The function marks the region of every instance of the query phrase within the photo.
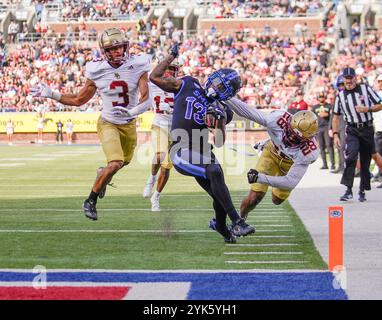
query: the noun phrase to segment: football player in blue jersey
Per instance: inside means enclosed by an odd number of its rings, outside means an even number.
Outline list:
[[[210,131],[214,133],[214,146],[221,147],[225,141],[225,124],[232,120],[233,112],[226,108],[222,102],[232,98],[241,89],[241,80],[239,74],[234,69],[224,68],[216,71],[209,75],[205,85],[200,84],[196,78],[188,76],[178,79],[171,77],[164,77],[165,72],[168,67],[178,55],[179,48],[176,43],[171,49],[171,53],[167,56],[155,67],[150,76],[150,81],[165,91],[174,93],[174,105],[171,132],[173,143],[170,150],[170,156],[176,170],[181,174],[194,177],[199,185],[213,198],[213,205],[216,217],[216,229],[223,237],[226,243],[235,243],[238,236],[245,236],[254,232],[254,228],[241,219],[233,204],[229,191],[225,183],[223,171],[212,150],[212,146],[208,141]],[[229,229],[226,224],[227,214],[232,222]]]

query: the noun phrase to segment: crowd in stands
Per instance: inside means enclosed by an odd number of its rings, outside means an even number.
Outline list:
[[[86,1],[82,0],[35,0],[36,12],[38,16],[41,16],[44,9],[44,4],[51,4],[53,3],[59,5],[60,11],[60,17],[61,21],[76,21],[81,20],[85,21],[94,20],[122,20],[131,18],[135,18],[138,16],[145,16],[149,10],[151,1],[147,0],[90,0]]]
[[[382,74],[382,40],[378,31],[374,30],[369,33],[364,39],[361,39],[359,35],[348,39],[340,39],[339,48],[339,54],[330,62],[322,75],[317,77],[312,86],[314,88],[308,98],[308,102],[312,102],[320,91],[331,92],[337,77],[342,69],[348,66],[351,66],[355,68],[357,80],[358,83],[366,83],[373,87],[375,84],[375,80],[379,74]],[[329,100],[334,101],[333,95],[331,95]]]
[[[242,18],[265,17],[278,17],[301,16],[305,16],[315,14],[323,8],[324,8],[326,4],[331,3],[331,1],[308,0],[283,0],[261,1],[251,1],[237,0],[235,1],[219,0],[213,1],[199,1],[199,4],[208,7],[206,14],[214,18]]]
[[[334,45],[324,31],[312,37],[301,36],[280,36],[277,32],[252,34],[241,30],[231,35],[223,35],[212,29],[202,35],[185,36],[166,20],[159,29],[155,20],[145,26],[145,32],[141,32],[136,39],[131,41],[130,52],[135,54],[143,52],[154,56],[160,60],[167,52],[173,42],[182,40],[183,42],[178,60],[184,74],[188,74],[199,78],[203,82],[206,76],[214,70],[223,67],[232,67],[239,71],[243,80],[243,89],[239,92],[242,99],[264,108],[283,108],[292,97],[295,91],[304,86],[314,74],[323,74],[327,64],[328,57]],[[0,76],[0,104],[3,111],[32,111],[41,109],[55,111],[78,110],[46,99],[42,106],[40,101],[33,101],[29,94],[29,87],[41,81],[46,81],[53,89],[65,92],[75,92],[84,85],[84,67],[87,62],[100,55],[97,42],[85,42],[69,30],[66,34],[54,36],[52,32],[49,38],[42,37],[39,41],[31,43],[27,42],[19,44],[18,49],[8,54],[4,61]],[[97,96],[79,110],[100,110],[100,98]],[[134,38],[131,32],[127,30],[130,40]]]

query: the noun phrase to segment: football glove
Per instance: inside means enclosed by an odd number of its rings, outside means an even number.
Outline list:
[[[159,104],[159,110],[164,112],[168,114],[172,113],[173,110],[168,103],[163,102]]]
[[[247,174],[248,182],[249,184],[256,183],[258,178],[259,173],[258,171],[254,169],[250,169]]]
[[[128,110],[124,107],[120,106],[115,106],[112,111],[113,115],[120,117],[131,117],[131,115]]]
[[[54,100],[58,101],[60,100],[62,95],[58,92],[53,91],[51,88],[44,83],[41,83],[41,84],[35,87],[32,87],[31,90],[32,97],[38,97],[54,99]]]
[[[31,93],[33,97],[39,97],[48,98],[52,98],[53,96],[53,92],[51,88],[44,83],[42,83],[34,87],[31,88]]]
[[[175,58],[174,59],[178,57],[179,53],[179,45],[180,44],[176,43],[171,47],[170,54],[171,55]]]
[[[265,145],[269,142],[270,139],[263,139],[265,140],[261,140],[255,143],[253,146],[254,149],[260,152],[261,151],[263,150]]]
[[[219,120],[225,118],[225,111],[216,105],[210,105],[207,109],[206,114],[209,114],[213,115],[216,120]]]

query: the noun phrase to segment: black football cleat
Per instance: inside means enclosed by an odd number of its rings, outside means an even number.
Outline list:
[[[235,244],[236,242],[236,237],[230,232],[229,231],[229,235],[225,236],[223,236],[225,243],[230,244]]]
[[[344,195],[340,197],[340,201],[347,201],[353,199],[353,195],[352,191],[346,191]]]
[[[230,230],[233,235],[237,237],[244,237],[255,232],[255,228],[252,226],[246,223],[244,219],[240,219],[230,227]]]
[[[96,220],[98,219],[97,214],[97,210],[94,201],[87,199],[86,199],[83,204],[83,208],[85,216],[90,219],[92,220]]]
[[[361,192],[360,190],[359,195],[358,201],[359,200],[361,202],[365,202],[367,200],[365,196],[365,192]]]

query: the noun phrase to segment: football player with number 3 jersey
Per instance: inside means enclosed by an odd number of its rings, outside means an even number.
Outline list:
[[[87,63],[85,73],[87,79],[83,88],[77,94],[63,94],[54,91],[43,83],[31,89],[33,96],[53,99],[65,105],[81,106],[89,101],[95,94],[98,89],[102,99],[102,112],[97,124],[97,130],[107,161],[107,166],[97,169],[97,177],[90,194],[83,204],[85,216],[93,220],[98,220],[96,207],[97,199],[103,198],[107,186],[116,172],[131,161],[137,143],[136,124],[136,117],[150,108],[148,81],[148,73],[150,66],[149,55],[129,55],[129,43],[124,33],[116,28],[109,28],[102,32],[99,41],[100,49],[104,58]]]
[[[300,111],[293,115],[285,111],[279,110],[272,111],[268,114],[257,110],[254,106],[250,106],[236,98],[233,98],[225,102],[229,108],[239,115],[255,122],[267,128],[267,130],[270,140],[263,144],[262,152],[255,169],[252,169],[247,173],[248,181],[251,185],[251,189],[248,195],[242,201],[240,209],[240,214],[242,218],[246,218],[249,212],[255,208],[261,201],[265,195],[269,186],[273,186],[272,193],[272,200],[274,204],[279,205],[287,199],[290,193],[297,185],[304,175],[307,170],[309,165],[315,161],[319,155],[319,149],[315,138],[318,128],[318,120],[316,115],[311,111],[306,110]]]
[[[169,178],[172,163],[169,154],[169,148],[172,142],[170,132],[174,102],[174,94],[163,90],[151,82],[149,84],[150,94],[154,111],[154,116],[152,126],[152,143],[154,144],[155,152],[151,169],[151,173],[144,188],[143,195],[144,198],[151,197],[151,211],[160,211],[160,196]],[[179,65],[172,63],[167,70],[165,76],[167,76],[176,78],[178,73]],[[152,195],[152,190],[157,179],[157,174],[160,168],[160,172],[156,190]]]

